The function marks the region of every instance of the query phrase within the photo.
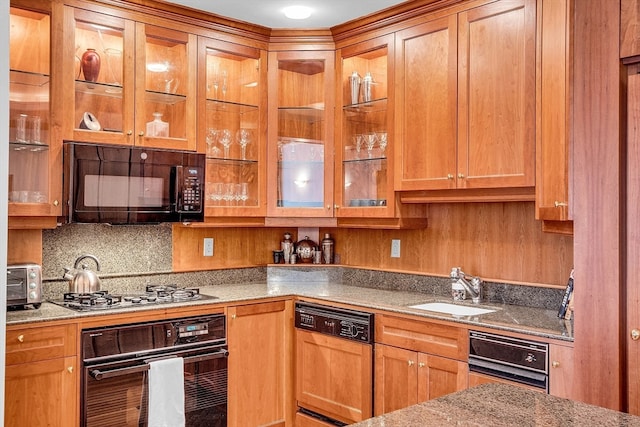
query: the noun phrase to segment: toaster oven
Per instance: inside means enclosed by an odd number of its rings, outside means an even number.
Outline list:
[[[41,306],[42,299],[42,269],[40,265],[36,264],[22,264],[18,265],[11,265],[7,266],[6,296],[7,302],[7,307],[25,308],[30,305],[37,309]]]

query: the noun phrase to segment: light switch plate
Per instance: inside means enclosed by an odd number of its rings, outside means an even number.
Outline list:
[[[203,256],[208,257],[209,257],[213,256],[214,252],[214,239],[212,238],[204,238],[203,252]]]
[[[391,244],[391,257],[394,258],[400,258],[400,242],[402,242],[398,239],[392,239]]]

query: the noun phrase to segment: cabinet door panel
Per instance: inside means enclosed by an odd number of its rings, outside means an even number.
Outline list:
[[[396,156],[395,177],[396,190],[423,190],[455,188],[454,176],[456,168],[457,51],[457,26],[456,15],[432,21],[398,33],[396,37],[397,91],[396,139],[402,155]]]
[[[228,414],[229,426],[244,426],[271,425],[280,422],[291,421],[290,383],[291,379],[289,348],[291,344],[292,307],[290,301],[280,301],[272,303],[254,304],[228,308],[228,327],[229,358],[228,363]]]
[[[427,354],[418,353],[418,402],[434,399],[443,395],[466,389],[467,385],[468,367],[467,363]]]
[[[49,426],[72,427],[78,425],[77,392],[77,376],[76,357],[69,357],[47,360],[26,364],[6,366],[5,391],[5,426]]]
[[[417,402],[417,352],[395,347],[377,344],[375,348],[375,412],[376,416],[413,405]]]
[[[531,0],[504,0],[459,13],[459,95],[458,188],[520,187],[534,185],[535,151],[535,2]]]

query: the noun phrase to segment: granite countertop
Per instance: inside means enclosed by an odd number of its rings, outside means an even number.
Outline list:
[[[486,384],[455,393],[376,417],[351,425],[353,427],[386,427],[471,426],[481,427],[542,426],[640,426],[640,417],[549,395],[515,386],[503,384]]]
[[[469,327],[488,327],[493,329],[527,334],[544,338],[573,341],[571,324],[557,318],[557,312],[552,310],[494,303],[483,304],[482,308],[494,308],[495,312],[474,316],[456,316],[410,308],[409,306],[434,301],[452,301],[417,292],[377,289],[322,282],[277,282],[253,283],[207,286],[200,286],[200,293],[217,297],[213,299],[171,304],[171,307],[213,304],[230,304],[271,297],[301,296],[321,299],[330,302],[344,303],[368,309],[376,309],[449,321],[463,324]],[[132,309],[113,309],[101,311],[78,312],[46,302],[38,309],[16,310],[7,312],[7,325],[22,324],[54,320],[77,319],[89,316],[131,312],[131,310],[151,310],[164,308],[168,305],[158,304],[142,306]]]

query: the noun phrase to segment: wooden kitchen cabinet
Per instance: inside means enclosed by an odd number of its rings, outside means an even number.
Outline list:
[[[466,361],[468,356],[468,333],[466,329],[440,323],[383,315],[378,315],[376,319],[375,376],[375,395],[374,414],[378,415],[467,388],[468,365]]]
[[[76,355],[76,324],[33,327],[7,326],[6,343],[5,391],[5,426],[65,426],[74,427],[79,424],[78,394],[79,395],[78,359]]]
[[[9,228],[15,228],[16,217],[51,218],[49,222],[33,223],[33,228],[55,228],[56,217],[61,214],[60,200],[62,188],[60,154],[61,150],[60,137],[59,114],[51,109],[51,99],[60,95],[58,84],[59,75],[54,72],[58,64],[51,56],[51,48],[59,46],[60,36],[51,32],[52,20],[58,19],[62,7],[49,1],[19,1],[11,1],[10,13],[9,60],[9,113],[8,148],[9,160],[8,183],[8,204]]]
[[[340,80],[337,85],[337,103],[342,107],[337,117],[335,140],[342,142],[336,150],[335,189],[337,217],[388,217],[394,215],[395,205],[393,186],[393,138],[393,75],[392,68],[394,41],[393,35],[389,35],[353,45],[337,50],[337,75]],[[357,82],[357,93],[351,94],[351,78]],[[371,86],[365,95],[365,85]]]
[[[375,354],[375,415],[379,415],[467,388],[467,363],[438,356],[376,343]]]
[[[99,13],[79,8],[65,7],[64,27],[67,42],[62,53],[64,62],[64,96],[61,100],[65,113],[65,139],[78,141],[188,150],[196,151],[196,110],[197,36],[185,32],[169,28],[168,23],[157,21],[139,22],[123,17],[121,13]],[[83,57],[90,51],[100,57],[98,70],[83,69]]]
[[[268,217],[332,218],[334,214],[334,159],[332,138],[334,130],[334,69],[335,55],[333,51],[283,51],[269,53],[268,86],[268,122],[267,209]]]
[[[535,0],[501,0],[430,21],[399,32],[396,39],[396,77],[398,112],[396,120],[396,138],[400,153],[396,158],[395,188],[402,191],[468,189],[533,188],[535,179]],[[521,190],[524,198],[531,198],[530,191]]]
[[[228,324],[227,335],[229,351],[228,366],[228,426],[233,427],[267,425],[278,426],[293,425],[293,376],[292,372],[293,334],[293,303],[289,300],[233,306],[227,309]]]
[[[208,38],[199,37],[198,142],[206,144],[207,174],[206,185],[205,217],[227,216],[260,217],[266,216],[266,71],[267,51]]]
[[[572,233],[572,216],[570,199],[571,195],[570,156],[572,139],[571,134],[571,116],[570,107],[572,84],[572,43],[571,39],[573,14],[572,9],[573,0],[542,0],[537,3],[538,13],[537,64],[538,72],[536,86],[537,109],[536,166],[536,219],[543,220],[548,229],[556,228],[559,232]]]
[[[573,352],[573,347],[551,343],[549,346],[549,393],[555,396],[571,399],[575,397],[572,390],[574,365]]]

